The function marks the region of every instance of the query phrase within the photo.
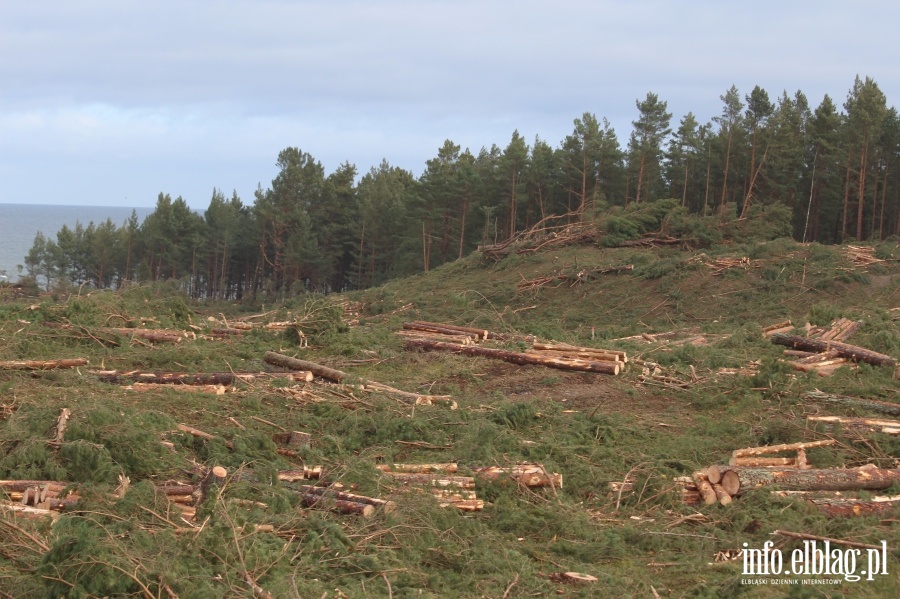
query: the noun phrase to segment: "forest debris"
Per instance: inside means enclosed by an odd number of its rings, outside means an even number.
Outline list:
[[[736,466],[723,467],[726,473],[733,473],[739,478],[739,487],[730,495],[736,495],[748,490],[770,485],[777,485],[784,490],[883,490],[900,481],[900,469],[882,469],[870,464],[861,468],[835,469],[771,468]],[[723,487],[727,487],[723,477]]]
[[[580,283],[584,283],[600,275],[630,271],[634,268],[633,264],[623,265],[590,269],[581,269],[575,273],[559,274],[535,278],[535,279],[519,281],[516,286],[519,291],[533,291],[555,282],[560,282],[556,285],[558,286],[568,282],[570,287]]]
[[[777,344],[808,351],[825,352],[834,351],[838,356],[857,361],[876,365],[893,367],[897,365],[895,358],[860,347],[836,341],[826,341],[794,335],[777,334],[772,336],[772,342]]]
[[[309,480],[320,479],[324,474],[325,470],[322,465],[312,466],[313,467],[304,466],[300,469],[283,470],[279,470],[277,474],[278,479],[285,482],[295,482],[299,480]]]
[[[219,385],[232,386],[239,382],[250,384],[258,380],[286,379],[298,382],[311,382],[314,378],[313,373],[308,371],[286,372],[222,372],[200,373],[168,372],[148,372],[139,370],[123,372],[115,370],[91,371],[100,381],[115,384],[126,384],[130,382],[136,382],[177,385]]]
[[[489,466],[471,468],[475,476],[486,480],[497,480],[503,477],[508,477],[520,484],[527,487],[537,488],[542,487],[550,487],[556,489],[562,489],[563,483],[562,473],[549,473],[542,464],[524,463],[508,467]]]
[[[865,418],[856,418],[836,416],[808,416],[806,421],[814,423],[840,424],[844,428],[876,431],[891,435],[900,435],[900,420],[885,420]]]
[[[755,447],[734,450],[731,455],[735,458],[739,458],[753,456],[758,456],[788,451],[796,451],[802,449],[806,449],[832,445],[837,442],[833,439],[826,439],[824,440],[809,442],[803,442]]]
[[[742,257],[740,258],[719,258],[711,262],[706,263],[708,267],[712,270],[712,276],[721,276],[727,270],[733,268],[747,268],[751,265],[749,257]]]
[[[337,500],[369,505],[380,510],[384,513],[392,513],[396,508],[396,503],[392,501],[355,494],[343,491],[330,487],[320,487],[305,485],[299,485],[299,489],[303,495],[313,495],[322,498],[333,498]]]
[[[136,382],[122,388],[138,392],[144,392],[163,389],[172,390],[179,392],[194,393],[205,393],[219,396],[227,393],[227,388],[223,385],[179,385],[150,383]]]
[[[354,378],[344,372],[307,361],[289,357],[269,350],[264,356],[264,360],[268,363],[286,368],[297,370],[310,371],[315,375],[337,383],[350,383]],[[390,395],[417,402],[421,400],[449,402],[452,409],[455,404],[449,396],[432,396],[403,391],[378,382],[360,378],[356,380],[358,386],[365,390],[382,392]]]
[[[210,441],[219,439],[219,437],[192,427],[184,424],[177,424],[177,431],[186,433],[192,436]],[[229,441],[224,441],[226,446],[230,449],[233,449],[233,444]]]
[[[417,464],[395,463],[393,464],[380,464],[376,465],[377,469],[383,472],[427,473],[436,473],[440,472],[450,474],[458,472],[458,465],[455,463],[425,463]]]
[[[498,359],[521,365],[540,365],[560,369],[616,375],[620,373],[620,366],[615,362],[583,360],[548,357],[544,357],[532,354],[475,346],[460,346],[447,343],[408,339],[405,346],[409,350],[415,349],[449,351],[455,353]]]
[[[883,263],[886,261],[875,257],[876,247],[849,245],[842,247],[845,257],[848,258],[855,267],[865,267],[879,263]]]
[[[814,535],[805,533],[800,533],[780,530],[776,530],[771,534],[784,536],[804,540],[812,540],[833,543],[862,549],[885,550],[885,545],[874,545],[861,543],[839,539]],[[885,561],[885,568],[887,562]]]
[[[609,361],[627,363],[628,359],[626,351],[577,346],[564,343],[554,343],[532,342],[532,349],[542,352],[549,352],[549,355],[558,355],[562,357],[569,357],[579,359]]]
[[[276,433],[272,435],[272,439],[276,444],[286,446],[290,448],[295,448],[309,447],[312,441],[312,437],[310,433],[298,431],[290,431],[288,432]]]
[[[56,431],[54,438],[49,444],[59,447],[62,444],[65,431],[68,421],[71,416],[71,410],[68,408],[62,408],[57,422]]]
[[[817,389],[805,393],[803,397],[811,400],[828,402],[853,407],[867,409],[894,416],[900,416],[900,404],[898,404],[871,399],[859,398],[823,393]]]

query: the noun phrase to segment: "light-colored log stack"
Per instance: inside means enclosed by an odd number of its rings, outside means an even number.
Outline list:
[[[875,257],[875,247],[848,245],[843,247],[844,254],[852,263],[855,267],[866,267],[874,264],[886,262]]]

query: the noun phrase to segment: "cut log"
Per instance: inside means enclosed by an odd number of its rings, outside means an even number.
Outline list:
[[[58,446],[62,444],[65,430],[72,411],[67,408],[62,408],[58,419],[55,436],[51,444]]]
[[[225,483],[227,475],[227,470],[221,466],[215,466],[204,473],[199,483],[198,488],[194,490],[195,505],[200,505],[204,503],[212,490],[222,487]]]
[[[895,359],[887,355],[878,353],[865,348],[834,341],[825,341],[794,335],[777,334],[772,336],[773,343],[808,351],[824,352],[833,350],[840,356],[859,362],[865,362],[873,365],[894,367],[898,364]]]
[[[305,466],[301,469],[279,470],[277,476],[279,480],[287,482],[295,482],[301,480],[309,480],[321,478],[324,472],[324,466],[317,466],[309,467]]]
[[[484,509],[484,501],[479,499],[471,499],[449,500],[438,499],[439,507],[452,507],[464,512],[469,512],[480,511]]]
[[[396,332],[398,336],[419,339],[428,339],[464,345],[469,345],[477,343],[476,337],[462,334],[451,335],[447,334],[442,334],[428,331],[410,330],[402,330]]]
[[[625,351],[594,348],[578,346],[561,343],[553,344],[536,342],[532,344],[533,349],[543,351],[552,351],[570,353],[574,352],[588,354],[596,356],[601,360],[610,361],[619,361],[627,363],[628,359]]]
[[[857,418],[833,416],[807,416],[808,422],[834,424],[838,424],[845,428],[878,431],[887,434],[896,435],[896,431],[900,426],[900,421],[863,418]]]
[[[762,331],[764,334],[774,330],[781,329],[792,326],[792,322],[788,319],[762,328]]]
[[[829,402],[852,407],[863,408],[894,416],[900,416],[900,404],[891,403],[878,400],[828,394],[816,390],[805,393],[804,397],[811,400]]]
[[[730,466],[768,467],[796,466],[797,462],[796,458],[786,457],[732,457],[729,461]],[[716,468],[715,465],[709,468]]]
[[[494,332],[484,329],[455,325],[444,323],[437,323],[425,321],[411,321],[410,323],[404,323],[404,328],[409,324],[413,326],[418,326],[431,327],[435,326],[454,331],[476,335],[479,338],[485,340],[490,339],[503,341],[509,339],[509,335]]]
[[[885,489],[900,481],[900,469],[881,469],[874,466],[850,469],[753,468],[741,466],[734,466],[728,471],[738,477],[739,483],[737,491],[732,492],[734,486],[729,487],[723,474],[722,486],[732,495],[742,493],[747,490],[773,485],[786,490],[878,490]]]
[[[38,361],[37,360],[15,361],[0,361],[0,370],[27,370],[25,371],[38,370],[66,369],[88,365],[88,360],[81,358],[76,358],[72,359],[65,359]]]
[[[434,463],[412,464],[395,463],[393,464],[382,464],[376,465],[377,469],[383,472],[422,473],[437,473],[439,472],[451,474],[458,471],[458,465],[455,463]]]
[[[214,395],[223,395],[227,393],[227,388],[223,385],[179,385],[136,382],[124,387],[125,389],[137,392],[146,392],[162,390],[169,390],[181,393],[202,393]]]
[[[432,334],[447,338],[456,338],[460,340],[476,341],[486,339],[489,331],[483,331],[461,330],[443,325],[418,322],[406,322],[402,324],[403,332],[408,332],[412,331],[416,334],[420,335],[425,334]]]
[[[507,477],[512,479],[523,486],[536,488],[543,487],[552,487],[560,490],[563,485],[562,475],[558,473],[550,473],[542,466],[538,464],[522,464],[510,467],[498,467],[494,466],[473,468],[473,472],[476,477],[488,480],[496,480]]]
[[[475,489],[475,481],[474,477],[446,475],[441,473],[426,474],[391,472],[382,472],[383,475],[398,483],[406,485],[428,485],[438,487],[455,487],[467,489]]]
[[[183,424],[177,425],[177,430],[198,438],[202,438],[208,440],[215,440],[220,438],[205,432]],[[225,441],[225,445],[230,449],[233,449],[233,444],[229,441]]]
[[[752,456],[757,456],[785,451],[795,451],[801,449],[806,449],[824,446],[832,445],[836,442],[833,438],[819,441],[775,445],[749,448],[739,449],[733,451],[732,456],[736,458]]]
[[[542,357],[549,357],[563,359],[571,359],[593,361],[602,361],[615,363],[619,364],[620,371],[624,368],[624,364],[617,355],[609,354],[602,354],[583,352],[577,352],[573,350],[535,350],[526,352],[527,354]]]
[[[104,327],[97,330],[105,333],[117,335],[122,337],[143,339],[155,343],[179,343],[183,340],[185,333],[181,331],[153,329],[129,328],[118,328]]]
[[[728,470],[722,473],[722,478],[720,483],[724,491],[733,497],[739,495],[741,488],[741,482],[738,473],[731,470]]]
[[[810,498],[806,500],[830,516],[850,517],[883,514],[896,511],[900,506],[900,496],[876,497],[870,499],[846,498]]]
[[[311,362],[294,358],[270,351],[265,353],[264,360],[268,363],[290,369],[308,371],[319,377],[338,383],[349,383],[354,382],[352,377],[346,373]],[[432,401],[439,400],[450,400],[449,396],[430,396],[403,391],[377,382],[359,378],[354,381],[364,389],[381,392],[414,401],[424,398]]]
[[[285,445],[288,447],[297,449],[298,448],[309,447],[311,444],[311,434],[299,431],[289,431],[291,432],[277,433],[273,434],[272,438],[275,443],[281,445]]]
[[[265,353],[264,358],[265,362],[278,366],[294,370],[309,371],[314,375],[334,382],[341,383],[351,378],[347,373],[311,362],[294,358],[270,351]]]
[[[708,481],[707,476],[705,472],[699,471],[694,473],[693,477],[698,491],[702,497],[706,505],[713,505],[719,500],[712,486]]]
[[[712,484],[717,484],[721,482],[723,472],[725,471],[718,465],[714,465],[705,469],[703,472],[706,475],[706,479]]]
[[[712,487],[718,500],[721,505],[726,506],[732,503],[732,498],[730,494],[724,489],[722,485],[718,484],[713,484]]]
[[[376,511],[375,506],[369,504],[352,501],[348,501],[326,496],[322,496],[312,493],[307,493],[302,495],[302,502],[305,507],[311,508],[326,509],[343,514],[353,514],[361,516],[364,518],[370,518],[375,515]]]
[[[581,360],[565,360],[557,358],[545,358],[525,353],[474,346],[461,346],[438,342],[432,342],[424,340],[409,340],[405,343],[407,349],[448,351],[473,356],[485,357],[502,360],[521,365],[538,365],[567,370],[601,373],[615,375],[619,374],[620,366],[614,362],[591,361]]]

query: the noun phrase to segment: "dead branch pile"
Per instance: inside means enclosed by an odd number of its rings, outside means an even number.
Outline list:
[[[478,250],[486,257],[498,260],[512,253],[526,253],[539,251],[547,248],[578,244],[592,243],[596,242],[598,233],[595,223],[581,221],[583,214],[576,212],[572,212],[562,215],[555,215],[544,218],[529,229],[521,232],[503,242],[479,246]]]

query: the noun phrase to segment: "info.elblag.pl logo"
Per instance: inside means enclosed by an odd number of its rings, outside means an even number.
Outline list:
[[[741,579],[743,584],[839,584],[844,581],[853,582],[862,580],[873,581],[876,576],[887,575],[887,541],[881,541],[881,548],[870,547],[863,549],[855,547],[843,548],[834,545],[829,541],[804,540],[802,547],[794,549],[787,557],[780,549],[774,548],[774,542],[768,540],[761,549],[750,549],[747,543],[743,543],[743,575],[749,577],[759,576],[776,577],[820,577],[815,579],[803,578],[784,579],[758,578]]]

